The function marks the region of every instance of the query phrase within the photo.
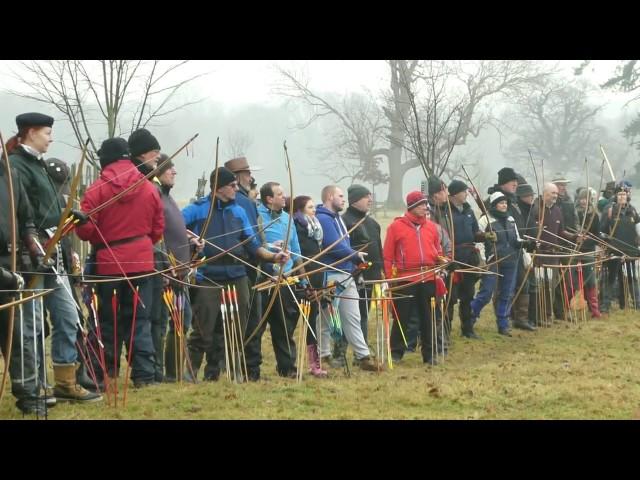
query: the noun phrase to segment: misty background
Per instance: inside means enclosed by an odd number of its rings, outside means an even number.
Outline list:
[[[397,209],[407,192],[419,188],[426,175],[438,174],[448,183],[453,177],[466,180],[460,165],[464,165],[482,194],[496,181],[498,169],[511,165],[531,183],[535,182],[528,150],[532,152],[538,175],[550,180],[557,171],[566,175],[576,186],[585,184],[587,166],[593,188],[599,185],[603,166],[599,146],[603,144],[617,179],[627,178],[637,187],[640,183],[639,152],[634,143],[638,132],[637,71],[634,61],[381,61],[259,61],[126,61],[66,61],[2,61],[0,81],[0,128],[5,139],[16,133],[15,115],[34,110],[54,116],[53,142],[46,157],[57,157],[72,165],[80,159],[79,136],[84,140],[90,134],[96,150],[102,141],[112,135],[127,138],[134,126],[146,126],[158,139],[164,152],[170,155],[196,133],[200,135],[193,145],[174,160],[178,174],[174,197],[184,204],[195,195],[198,179],[203,173],[207,179],[214,165],[216,137],[220,136],[220,163],[242,154],[263,170],[254,174],[259,185],[272,180],[288,185],[282,144],[286,139],[293,170],[295,195],[308,194],[318,201],[321,187],[333,182],[346,189],[353,182],[374,189],[376,200]],[[129,79],[127,94],[114,101],[114,71]],[[603,182],[610,180],[606,168]]]

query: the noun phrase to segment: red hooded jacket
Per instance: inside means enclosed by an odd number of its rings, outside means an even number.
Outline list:
[[[421,219],[407,212],[404,216],[395,218],[387,230],[383,251],[385,272],[386,278],[393,278],[393,266],[397,271],[397,277],[410,276],[430,267],[433,267],[438,264],[438,257],[442,255],[442,249],[436,225],[425,218]],[[406,280],[409,282],[421,280],[434,281],[434,273],[430,272],[420,276],[411,277]]]
[[[92,216],[95,225],[91,220],[85,224],[76,228],[76,233],[81,239],[89,241],[93,246],[106,244],[111,248],[97,248],[97,275],[122,275],[122,271],[128,274],[135,273],[150,272],[154,270],[153,246],[161,238],[164,228],[164,220],[163,205],[157,190],[149,181],[145,180],[114,203]],[[99,178],[87,190],[81,203],[81,211],[88,212],[124,190],[143,177],[136,167],[126,158],[107,165],[102,171]]]

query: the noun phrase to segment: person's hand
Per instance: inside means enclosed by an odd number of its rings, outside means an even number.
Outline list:
[[[78,225],[83,225],[87,223],[90,217],[80,210],[75,210],[74,208],[71,212],[70,220],[73,222],[77,222]]]
[[[445,264],[451,261],[450,260],[450,259],[445,256],[438,256],[438,264]]]
[[[15,272],[10,272],[13,277],[13,284],[11,288],[11,289],[15,290],[20,291],[24,289],[25,283],[24,278],[19,274]]]
[[[497,242],[497,235],[495,232],[491,231],[487,232],[485,232],[484,237],[485,237],[485,241],[489,241],[494,243]]]
[[[273,263],[283,264],[287,263],[290,257],[288,253],[286,252],[279,252],[275,254],[273,261]]]
[[[44,255],[37,255],[33,264],[34,270],[39,273],[46,273],[51,271],[51,268],[55,266],[55,261],[51,258],[44,260]]]
[[[189,241],[190,241],[190,244],[194,246],[196,251],[196,252],[201,253],[205,247],[205,243],[203,239],[199,239],[199,237],[191,237]]]
[[[366,258],[365,258],[368,254],[365,252],[358,252],[357,257],[359,258],[360,262],[366,262]]]

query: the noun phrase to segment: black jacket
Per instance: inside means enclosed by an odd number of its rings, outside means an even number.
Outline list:
[[[454,231],[454,253],[455,259],[468,264],[472,264],[475,253],[475,242],[479,240],[478,235],[480,231],[475,214],[469,204],[466,201],[462,206],[461,211],[452,204],[451,209]]]
[[[348,230],[364,217],[368,217],[355,230],[350,233],[350,238],[351,246],[355,251],[364,245],[368,244],[364,251],[368,254],[365,260],[372,262],[372,266],[368,269],[364,271],[363,275],[366,280],[378,280],[382,279],[382,273],[384,265],[382,253],[381,232],[381,228],[377,221],[370,216],[350,206],[342,217],[344,223]]]
[[[571,229],[568,231],[572,232],[578,228],[578,223],[575,205],[574,203],[568,195],[562,197],[558,197],[557,203],[562,212],[565,226],[565,228]]]
[[[321,251],[321,244],[313,238],[309,237],[307,227],[302,225],[298,220],[294,218],[294,222],[296,229],[299,244],[302,255],[309,258],[314,256]],[[324,284],[324,272],[320,270],[320,272],[313,274],[308,277],[309,282],[313,288],[321,288]],[[316,270],[322,266],[313,262],[310,263],[304,267],[306,271]]]
[[[14,195],[14,201],[17,219],[16,226],[16,234],[18,241],[23,240],[28,236],[36,236],[32,208],[21,181],[19,172],[12,168],[12,175]],[[9,264],[10,253],[8,248],[11,241],[11,223],[9,203],[10,198],[6,173],[6,168],[3,162],[0,163],[0,261],[6,268]]]
[[[487,190],[490,195],[495,192],[501,192],[507,197],[508,201],[508,212],[513,218],[519,231],[521,234],[526,224],[526,218],[523,214],[518,203],[516,195],[512,193],[506,192],[496,184]],[[489,204],[486,201],[485,204]]]
[[[617,249],[614,254],[618,254],[617,250],[619,250],[630,256],[638,256],[639,252],[636,246],[636,236],[635,225],[640,222],[640,217],[634,207],[630,203],[621,208],[618,203],[613,203],[603,211],[600,221],[600,230],[613,238],[607,239],[607,242]]]

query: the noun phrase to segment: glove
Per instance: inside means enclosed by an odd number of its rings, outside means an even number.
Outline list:
[[[525,249],[525,251],[531,253],[538,248],[539,244],[538,243],[535,239],[528,239],[522,241],[521,247]]]
[[[90,217],[80,210],[71,210],[71,216],[69,217],[72,221],[76,221],[77,219],[77,224],[79,225],[83,225],[87,223]]]
[[[22,290],[25,283],[23,277],[17,273],[2,268],[0,273],[0,277],[2,280],[2,284],[6,286],[7,289],[14,290]]]
[[[446,268],[445,270],[449,272],[452,272],[460,268],[461,268],[461,266],[455,262],[451,262]]]
[[[485,241],[489,241],[494,243],[497,242],[497,235],[495,232],[491,231],[489,232],[485,232],[484,237],[485,237]]]

